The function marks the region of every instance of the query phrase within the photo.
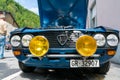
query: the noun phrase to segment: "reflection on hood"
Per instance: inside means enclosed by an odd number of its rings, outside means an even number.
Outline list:
[[[77,28],[84,29],[86,25],[86,21],[87,11],[88,0],[38,0],[39,6],[40,17],[41,23],[41,27],[44,28],[49,27],[53,27],[53,28],[55,27],[66,26],[64,27],[68,26],[72,26],[73,28]]]

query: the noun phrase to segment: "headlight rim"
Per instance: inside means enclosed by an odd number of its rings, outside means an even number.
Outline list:
[[[22,40],[25,35],[31,35],[33,39],[34,35],[30,34],[24,34],[21,38],[21,43],[23,47],[29,47],[29,43],[28,46],[24,46],[22,41],[24,40]]]
[[[12,35],[10,39],[10,45],[11,43],[12,47],[16,47],[14,48],[19,47],[20,47],[21,44],[21,36],[16,34],[14,35]],[[20,41],[18,46],[14,46],[11,41],[13,40],[11,39],[15,36],[18,36],[20,38],[19,42]]]
[[[106,35],[103,33],[96,33],[94,34],[93,33],[93,38],[96,40],[94,37],[96,36],[94,35],[100,34],[102,34],[104,36],[105,40],[105,41],[104,45],[101,46],[97,45],[99,48],[104,47],[106,46],[107,42]],[[97,41],[96,42],[97,44]]]
[[[46,55],[46,54],[49,50],[50,46],[49,41],[44,35],[38,35],[36,36],[35,35],[32,39],[36,37],[39,37],[39,36],[45,38],[47,40],[48,44],[48,50],[46,52],[46,53],[45,53],[40,56],[40,53],[39,56],[34,53],[33,55],[33,50],[32,52],[29,45],[29,47],[28,47],[32,55],[36,56],[37,57],[42,57]],[[30,43],[28,44],[30,45]]]
[[[94,55],[97,50],[97,45],[96,40],[92,37],[94,36],[88,35],[82,35],[81,37],[80,35],[77,41],[76,42],[76,49],[79,55],[80,53],[80,55],[85,57],[89,57],[93,55]],[[93,50],[92,50],[91,54],[88,54],[84,53],[86,54],[82,53],[79,49],[78,51],[78,46],[77,45],[79,41],[78,40],[80,40],[80,37],[82,40],[82,37],[88,37],[92,39],[92,40],[95,44],[94,43],[95,47],[94,45],[95,49]],[[93,43],[92,42],[92,44],[93,44]]]
[[[119,43],[119,38],[115,33],[111,33],[107,35],[106,38],[106,42],[108,46],[113,47],[117,47]],[[107,39],[110,34],[111,36],[111,34],[115,35],[117,37],[118,41],[117,45],[113,46],[109,45],[109,44]]]

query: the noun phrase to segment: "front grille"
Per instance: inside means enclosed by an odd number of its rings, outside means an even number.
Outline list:
[[[39,35],[43,35],[44,36],[48,39],[50,46],[50,48],[75,48],[75,42],[74,42],[70,39],[70,35],[71,35],[73,31],[69,31],[67,32],[68,38],[65,44],[63,45],[61,45],[58,41],[57,36],[63,34],[65,34],[65,31],[44,31],[46,32],[41,32],[34,34],[35,36]]]

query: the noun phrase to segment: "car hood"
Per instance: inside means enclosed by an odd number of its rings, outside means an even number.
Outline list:
[[[40,19],[41,27],[44,28],[49,28],[47,27],[53,28],[62,26],[65,27],[72,26],[74,28],[85,29],[86,23],[87,10],[88,0],[38,0],[38,4],[39,8]]]

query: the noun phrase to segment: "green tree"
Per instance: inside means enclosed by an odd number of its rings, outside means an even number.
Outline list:
[[[35,28],[39,28],[40,26],[39,16],[36,14],[26,9],[19,4],[13,0],[0,0],[0,11],[4,11],[11,12],[11,13],[14,17],[16,21],[21,28],[24,27],[30,27]]]

